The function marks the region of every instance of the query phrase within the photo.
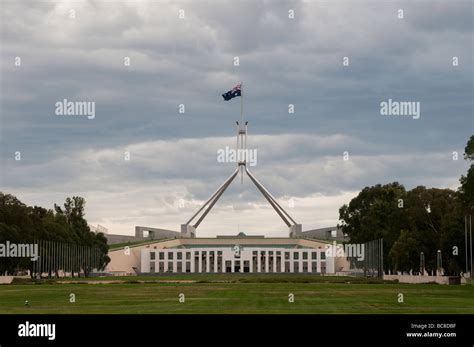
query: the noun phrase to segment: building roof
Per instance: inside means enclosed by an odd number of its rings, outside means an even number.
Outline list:
[[[193,248],[208,248],[231,247],[235,245],[241,245],[247,247],[260,247],[283,248],[318,248],[323,247],[332,241],[303,238],[279,238],[275,237],[267,238],[239,237],[235,236],[234,237],[220,238],[174,238],[148,241],[144,243],[129,245],[129,247],[134,249],[149,248],[163,249],[178,248],[188,249]],[[119,248],[111,249],[109,252],[123,252],[125,245]]]

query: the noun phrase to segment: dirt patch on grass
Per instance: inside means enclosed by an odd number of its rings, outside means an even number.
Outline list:
[[[164,283],[169,284],[192,283],[196,283],[199,281],[193,280],[149,280],[151,281],[141,280],[134,281],[128,280],[102,280],[86,281],[83,280],[79,281],[56,281],[56,283],[61,284],[143,284]]]

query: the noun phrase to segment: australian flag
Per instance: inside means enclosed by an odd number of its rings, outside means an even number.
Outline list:
[[[240,96],[241,96],[241,84],[239,84],[236,86],[231,90],[223,94],[222,95],[225,101],[228,101],[235,97]]]

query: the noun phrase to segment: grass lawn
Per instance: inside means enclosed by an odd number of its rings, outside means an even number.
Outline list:
[[[14,284],[0,286],[0,314],[45,313],[110,313],[114,314],[127,313],[137,314],[152,313],[225,313],[243,314],[250,313],[276,314],[283,313],[293,314],[340,313],[399,313],[403,314],[418,313],[445,313],[474,314],[474,286],[470,285],[451,286],[430,284],[415,285],[388,283],[375,279],[339,277],[325,277],[310,275],[288,275],[228,274],[206,275],[181,275],[99,278],[65,280],[62,284],[53,280],[18,282]],[[294,293],[295,303],[288,303],[288,293]],[[180,303],[177,298],[181,292],[185,295],[185,303]],[[70,293],[75,294],[76,303],[69,303]],[[398,293],[403,293],[404,303],[398,303]],[[104,280],[122,281],[118,283],[103,283]],[[25,300],[29,300],[29,305],[25,306]]]

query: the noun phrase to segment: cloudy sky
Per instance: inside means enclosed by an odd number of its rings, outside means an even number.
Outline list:
[[[248,146],[258,151],[258,163],[250,169],[305,229],[336,225],[340,205],[347,203],[365,186],[398,181],[410,188],[419,185],[457,189],[459,177],[468,168],[461,156],[468,137],[474,133],[473,102],[472,1],[464,1],[192,1],[1,1],[1,162],[0,191],[13,194],[26,203],[50,208],[68,196],[79,195],[87,198],[86,215],[91,225],[103,225],[112,233],[133,234],[135,224],[177,230],[233,171],[236,164],[217,162],[217,150],[235,145],[235,123],[240,113],[240,98],[225,102],[220,96],[240,81],[244,82],[244,112],[249,124]],[[198,236],[243,233],[288,236],[287,228],[247,178],[243,185],[236,180],[198,229]],[[380,103],[386,100],[420,102],[421,117],[380,115]],[[55,103],[62,100],[95,102],[95,117],[56,115]],[[295,114],[288,113],[288,104],[294,104]],[[349,66],[343,66],[343,57],[349,57]],[[179,113],[179,104],[185,104],[185,113]],[[343,152],[348,151],[350,160],[343,160]],[[130,152],[130,160],[125,160],[124,152]],[[234,57],[239,57],[239,66],[234,65]],[[452,160],[457,150],[460,160]],[[14,160],[19,151],[22,160]]]

